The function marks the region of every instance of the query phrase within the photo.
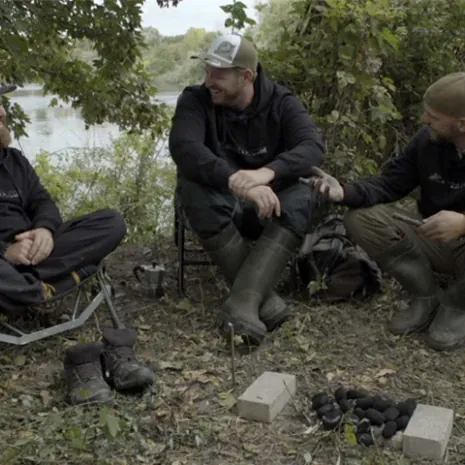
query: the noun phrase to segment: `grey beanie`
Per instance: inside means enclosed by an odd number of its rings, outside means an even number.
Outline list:
[[[424,103],[433,109],[445,115],[460,118],[465,118],[465,72],[456,72],[445,76],[433,83],[426,91],[424,95]]]

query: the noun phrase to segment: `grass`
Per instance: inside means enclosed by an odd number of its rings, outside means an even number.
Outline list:
[[[109,271],[115,286],[119,311],[139,332],[137,354],[140,360],[154,367],[158,376],[157,391],[129,397],[116,394],[114,403],[106,406],[69,407],[65,401],[65,385],[61,375],[64,350],[75,343],[99,338],[103,320],[91,320],[83,329],[22,348],[2,346],[0,350],[0,465],[12,464],[205,465],[384,465],[426,463],[410,461],[393,447],[364,447],[350,444],[344,434],[323,431],[317,427],[309,402],[311,395],[322,390],[333,391],[340,384],[362,388],[398,399],[414,397],[421,402],[453,408],[457,415],[449,450],[449,464],[465,464],[463,388],[464,383],[463,352],[437,353],[426,347],[421,336],[402,338],[388,334],[386,324],[393,309],[406,304],[397,289],[386,289],[382,295],[362,303],[343,303],[335,305],[292,297],[283,286],[280,290],[295,307],[295,318],[268,336],[259,349],[236,357],[237,386],[234,392],[232,384],[230,350],[218,334],[215,311],[226,293],[225,283],[215,275],[214,268],[190,269],[187,287],[197,303],[179,300],[176,291],[176,264],[174,248],[159,249],[153,257],[167,265],[166,296],[160,301],[145,297],[131,273],[135,264],[152,262],[152,251],[148,248],[123,246],[112,256]],[[296,398],[271,425],[243,421],[235,413],[235,398],[265,370],[293,373],[297,376],[298,386]]]

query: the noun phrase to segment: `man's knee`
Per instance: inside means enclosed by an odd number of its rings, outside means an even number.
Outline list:
[[[316,196],[308,187],[302,184],[295,184],[290,187],[277,193],[281,206],[281,215],[280,222],[282,226],[298,235],[299,237],[303,237],[310,231],[313,214],[316,207]]]
[[[381,229],[391,227],[393,223],[392,216],[392,208],[388,205],[384,204],[380,204],[371,207],[351,209],[346,212],[344,216],[344,225],[349,236],[356,240],[361,237],[368,234],[372,231],[378,231]]]
[[[107,235],[110,242],[114,242],[115,246],[119,244],[127,234],[127,226],[125,220],[119,211],[114,209],[108,208],[106,209],[99,210],[91,214],[94,218],[96,222],[99,226],[107,231]]]
[[[180,178],[178,185],[177,192],[177,196],[179,204],[177,206],[186,216],[193,231],[203,238],[211,237],[217,234],[227,226],[232,220],[235,210],[238,206],[238,201],[228,190],[218,190],[211,187]]]
[[[108,220],[111,227],[112,235],[118,243],[123,240],[127,233],[127,227],[126,222],[124,218],[119,211],[112,209],[106,209],[106,213],[108,216]]]
[[[358,208],[354,209],[350,209],[345,213],[344,218],[344,225],[346,229],[348,235],[355,240],[359,237],[363,230],[364,226],[369,218],[371,213],[369,208]]]

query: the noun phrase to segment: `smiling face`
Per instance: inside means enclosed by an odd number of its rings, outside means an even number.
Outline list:
[[[206,64],[205,69],[205,86],[209,89],[212,100],[214,104],[233,108],[239,106],[244,97],[250,89],[249,85],[253,85],[253,73],[249,70],[234,68],[215,68]]]
[[[424,112],[422,116],[422,121],[429,126],[431,133],[431,139],[437,141],[445,141],[457,144],[457,142],[464,138],[465,132],[465,118],[458,118],[445,115],[433,109],[425,104],[424,107]]]

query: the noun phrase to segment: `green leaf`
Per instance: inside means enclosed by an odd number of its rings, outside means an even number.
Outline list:
[[[117,437],[121,431],[121,427],[120,420],[115,416],[108,411],[109,410],[105,408],[100,411],[100,420],[103,427],[105,433],[107,437],[113,439]]]
[[[344,435],[349,444],[353,445],[357,444],[357,440],[355,432],[355,426],[351,424],[346,423],[344,426]]]
[[[3,453],[0,458],[0,465],[8,465],[13,464],[16,460],[16,459],[20,457],[24,450],[20,448],[11,447],[11,448],[6,449]]]
[[[23,355],[18,355],[14,360],[14,364],[18,366],[22,366],[25,365],[26,361],[26,357]]]

